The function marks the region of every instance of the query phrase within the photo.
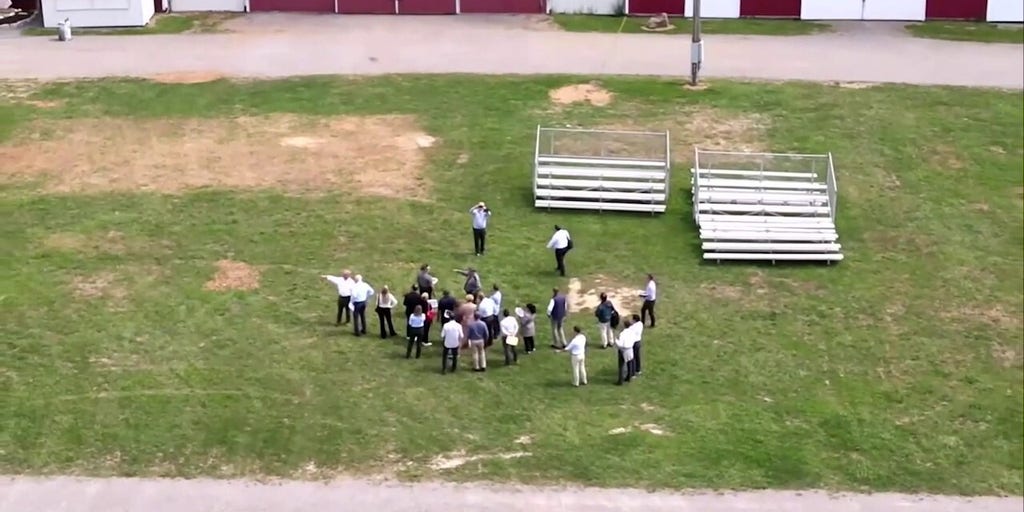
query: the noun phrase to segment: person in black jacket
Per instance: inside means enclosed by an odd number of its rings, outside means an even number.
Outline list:
[[[457,307],[457,299],[450,294],[450,291],[444,290],[441,297],[438,302],[438,307],[437,318],[445,318],[446,312],[451,314],[451,318],[455,318],[454,313]]]
[[[421,296],[417,285],[413,285],[408,293],[404,295],[403,304],[407,321],[413,313],[413,311],[417,305],[421,305]]]

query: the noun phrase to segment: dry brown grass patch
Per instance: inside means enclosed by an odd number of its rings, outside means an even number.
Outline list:
[[[704,150],[719,151],[738,151],[761,152],[770,150],[766,137],[766,132],[770,124],[768,117],[756,114],[740,114],[707,107],[700,107],[674,111],[658,117],[645,117],[633,114],[623,121],[597,127],[599,129],[655,132],[668,130],[670,134],[670,143],[673,156],[687,158],[692,155],[694,145]],[[640,157],[652,150],[646,148],[624,147],[620,152],[640,152]],[[616,141],[613,137],[610,153],[615,153],[617,149],[614,144],[624,145],[621,141]]]
[[[1007,368],[1024,366],[1024,348],[1019,345],[1015,347],[1011,347],[1000,343],[993,343],[991,347],[991,353],[996,362],[1002,366]]]
[[[75,276],[71,282],[71,289],[74,296],[81,299],[91,300],[96,299],[104,299],[118,301],[123,300],[127,295],[127,289],[119,281],[117,275],[111,272],[101,272],[96,274],[81,276]]]
[[[599,275],[585,284],[577,278],[571,278],[568,285],[568,289],[566,294],[571,310],[575,311],[586,310],[594,310],[600,303],[600,294],[605,292],[622,317],[632,313],[638,313],[641,302],[639,295],[639,291],[636,287],[626,286],[616,283],[604,276]]]
[[[46,178],[43,187],[50,192],[154,191],[164,193],[176,193],[205,187],[235,189],[278,189],[290,193],[323,193],[342,190],[387,197],[426,198],[428,191],[420,173],[426,159],[422,148],[435,144],[435,140],[418,128],[412,116],[333,117],[321,118],[281,115],[230,119],[143,120],[119,119],[70,120],[33,124],[19,130],[14,140],[0,146],[0,160],[5,161],[0,180]]]
[[[933,167],[942,170],[951,170],[955,171],[964,169],[966,165],[963,155],[953,146],[949,144],[941,144],[927,149],[926,161]]]
[[[56,232],[45,237],[41,242],[43,247],[48,250],[93,254],[98,253],[119,254],[124,253],[127,247],[124,234],[117,231],[111,231],[105,234],[89,236],[78,233],[68,232]]]
[[[594,106],[605,106],[610,104],[614,97],[613,93],[609,92],[600,85],[592,82],[593,83],[568,85],[549,91],[549,98],[552,103],[559,105],[568,105],[578,103],[588,103]]]
[[[989,306],[977,305],[972,305],[946,311],[941,314],[942,317],[948,320],[983,324],[1003,329],[1019,329],[1024,321],[1020,311],[1010,311],[1001,305],[997,304]]]
[[[230,260],[221,260],[217,262],[217,273],[204,285],[204,289],[212,291],[251,290],[256,290],[259,286],[261,273],[259,269],[242,262]]]
[[[193,71],[189,72],[180,72],[162,73],[149,77],[150,80],[158,83],[175,84],[194,84],[211,82],[225,78],[224,74],[214,71]]]

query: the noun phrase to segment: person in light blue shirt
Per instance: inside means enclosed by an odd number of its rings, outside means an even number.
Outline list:
[[[487,225],[491,212],[484,202],[480,202],[471,208],[469,212],[472,218],[472,222],[474,243],[474,249],[476,256],[480,256],[484,254],[485,250]]]

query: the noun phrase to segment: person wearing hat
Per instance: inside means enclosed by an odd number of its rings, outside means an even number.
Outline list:
[[[482,201],[471,208],[469,212],[472,218],[472,222],[474,243],[474,249],[476,256],[480,256],[484,254],[485,250],[487,225],[491,212],[484,202]]]

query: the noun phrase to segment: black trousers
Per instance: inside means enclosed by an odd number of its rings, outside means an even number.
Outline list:
[[[422,339],[423,343],[430,343],[429,339],[430,337],[430,330],[432,326],[433,322],[430,320],[426,320],[423,328],[423,332]]]
[[[392,308],[384,308],[378,307],[376,310],[380,327],[380,336],[383,340],[390,336],[396,336],[396,333],[394,329],[392,315]]]
[[[442,374],[447,373],[448,367],[448,362],[449,356],[451,359],[451,372],[455,372],[457,368],[457,364],[459,348],[450,348],[444,347],[442,351]]]
[[[354,333],[358,336],[367,334],[366,310],[366,301],[358,302],[353,303],[353,319]]]
[[[503,340],[505,363],[505,365],[509,365],[513,363],[518,363],[518,358],[517,347],[512,345],[506,344]]]
[[[634,353],[634,358],[632,362],[633,366],[634,375],[641,373],[641,362],[642,342],[638,341],[634,343],[633,349]]]
[[[489,316],[484,319],[486,325],[488,329],[488,341],[492,343],[498,336],[500,329],[499,321],[497,316]]]
[[[351,313],[348,308],[350,300],[350,296],[338,296],[338,309],[337,314],[336,325],[340,325],[342,323],[343,315],[345,316],[345,323],[351,321]]]
[[[484,254],[485,250],[486,240],[486,229],[473,228],[474,248],[474,252],[477,254]]]
[[[535,340],[534,336],[523,336],[524,344],[524,350],[528,353],[535,351]]]
[[[566,274],[564,259],[569,250],[570,249],[566,248],[561,249],[555,249],[555,254],[557,269],[561,276],[565,276],[565,272]]]
[[[621,384],[624,382],[630,382],[634,374],[634,369],[635,357],[633,361],[626,362],[623,351],[619,350],[617,351],[618,363],[618,377],[617,384]]]
[[[433,300],[434,296],[433,293],[433,288],[431,287],[421,287],[420,290],[421,293],[425,293],[428,294],[428,298]]]
[[[649,313],[651,322],[650,323],[650,327],[655,327],[655,300],[645,300],[641,308],[641,319],[642,323],[646,323],[646,319]]]
[[[415,346],[415,357],[418,359],[421,355],[423,327],[408,327],[408,336],[406,357],[407,359],[411,357],[414,346]]]

